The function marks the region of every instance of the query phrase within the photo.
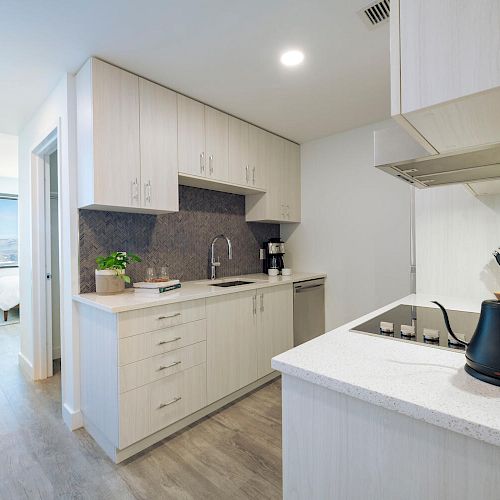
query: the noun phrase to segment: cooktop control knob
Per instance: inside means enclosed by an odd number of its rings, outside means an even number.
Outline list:
[[[401,325],[401,336],[410,338],[415,337],[416,333],[415,332],[415,327],[411,325]]]
[[[423,334],[424,340],[431,341],[438,341],[440,336],[440,331],[435,329],[425,328],[423,330]]]
[[[393,334],[394,332],[394,324],[390,322],[386,322],[382,321],[380,323],[380,329],[381,333],[388,334]]]

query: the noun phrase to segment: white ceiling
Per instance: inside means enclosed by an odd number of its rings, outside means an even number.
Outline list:
[[[76,72],[89,55],[97,56],[296,141],[303,142],[389,117],[389,39],[388,24],[369,31],[356,12],[367,4],[368,0],[104,0],[0,0],[0,133],[18,133],[65,72]],[[305,64],[295,68],[285,68],[279,64],[280,53],[289,48],[301,48],[306,54]]]

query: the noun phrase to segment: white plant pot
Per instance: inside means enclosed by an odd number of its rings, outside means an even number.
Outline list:
[[[107,295],[118,294],[123,292],[125,288],[125,283],[121,277],[125,272],[124,270],[95,270],[96,293],[99,295]]]

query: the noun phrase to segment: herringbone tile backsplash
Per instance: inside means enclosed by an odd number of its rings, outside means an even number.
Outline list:
[[[95,291],[95,257],[117,250],[137,253],[142,259],[141,263],[130,265],[127,272],[135,282],[145,279],[146,268],[153,267],[158,273],[161,266],[168,266],[169,275],[185,281],[209,278],[209,247],[214,236],[222,233],[230,238],[233,246],[233,260],[227,260],[227,247],[225,241],[219,240],[215,246],[222,265],[216,270],[219,277],[262,272],[262,263],[259,259],[259,249],[267,239],[280,236],[279,224],[245,223],[245,201],[244,196],[188,187],[179,186],[179,212],[160,216],[87,210],[80,210],[80,292],[85,293]]]

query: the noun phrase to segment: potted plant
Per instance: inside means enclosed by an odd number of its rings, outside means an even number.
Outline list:
[[[96,284],[96,293],[102,295],[107,295],[120,293],[124,291],[125,283],[130,283],[131,279],[125,272],[127,265],[132,262],[141,262],[141,260],[136,254],[127,254],[127,252],[113,252],[107,256],[100,256],[95,259],[98,267],[95,272]]]

